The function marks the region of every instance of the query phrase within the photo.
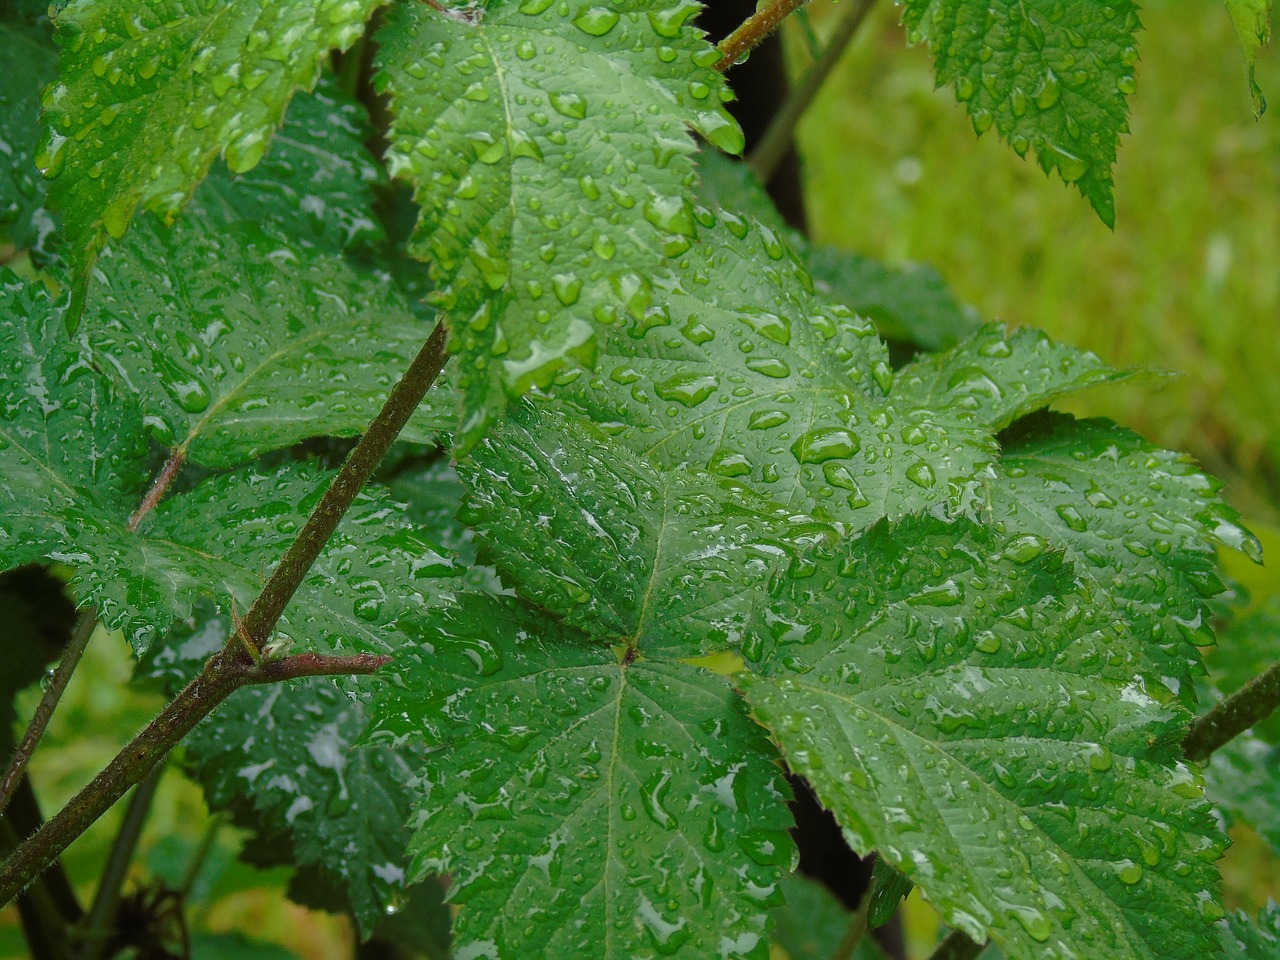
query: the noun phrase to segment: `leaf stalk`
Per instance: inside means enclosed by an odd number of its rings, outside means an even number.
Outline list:
[[[1280,662],[1253,678],[1237,691],[1223,699],[1208,712],[1193,722],[1183,742],[1184,752],[1188,759],[1197,762],[1204,762],[1218,749],[1240,734],[1269,716],[1280,706]]]
[[[809,0],[772,0],[766,6],[760,9],[745,21],[717,46],[723,57],[713,67],[720,72],[726,72],[772,33],[785,18]]]

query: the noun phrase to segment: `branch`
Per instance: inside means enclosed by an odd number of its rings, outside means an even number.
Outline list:
[[[985,944],[977,943],[959,929],[953,929],[943,942],[937,947],[929,960],[972,960],[980,955],[985,948]]]
[[[83,612],[56,668],[35,710],[31,720],[0,781],[0,814],[3,813],[20,782],[53,713],[72,675],[97,624],[96,613],[91,609]]]
[[[1263,673],[1254,677],[1241,688],[1215,705],[1210,711],[1193,722],[1183,742],[1184,751],[1188,759],[1198,762],[1205,762],[1212,753],[1243,732],[1266,718],[1280,706],[1280,664],[1275,664]]]
[[[0,907],[6,904],[38,877],[69,845],[132,787],[147,777],[183,737],[234,691],[244,686],[312,676],[370,674],[389,661],[388,657],[366,654],[350,657],[304,654],[273,660],[260,660],[234,645],[228,645],[210,657],[200,674],[78,794],[0,867]],[[341,518],[439,374],[446,360],[444,328],[438,324],[330,485],[245,618],[244,632],[260,651],[288,603]]]
[[[808,0],[771,0],[768,4],[750,17],[717,46],[723,57],[713,66],[716,70],[723,73],[739,62],[756,46],[760,43],[790,14]]]
[[[771,121],[763,137],[748,159],[748,165],[766,185],[792,144],[796,127],[864,21],[873,5],[873,0],[847,0],[848,6],[820,58],[812,64],[797,87],[793,90]]]

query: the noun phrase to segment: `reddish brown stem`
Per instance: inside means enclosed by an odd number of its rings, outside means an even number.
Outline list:
[[[771,34],[785,18],[809,0],[772,0],[765,7],[757,11],[719,44],[718,48],[722,55],[721,59],[714,68],[723,73],[739,62],[741,58]]]

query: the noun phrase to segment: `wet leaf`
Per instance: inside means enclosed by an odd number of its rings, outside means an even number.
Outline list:
[[[498,426],[459,468],[470,492],[464,517],[480,533],[497,568],[522,595],[600,640],[627,646],[645,656],[688,657],[739,645],[755,592],[799,544],[826,540],[832,529],[767,502],[736,482],[683,470],[659,471],[603,438],[590,423],[529,411]]]
[[[262,158],[295,90],[313,88],[328,50],[346,47],[357,39],[378,0],[288,0],[194,5],[176,0],[161,0],[141,6],[116,0],[74,0],[56,13],[57,38],[63,53],[59,80],[45,95],[45,121],[49,127],[38,162],[51,182],[49,205],[62,212],[81,297],[93,262],[108,237],[121,238],[139,206],[172,221],[220,153],[234,172],[248,171]]]
[[[1237,32],[1246,63],[1248,84],[1253,102],[1255,117],[1260,117],[1267,110],[1267,101],[1255,77],[1256,61],[1262,47],[1268,43],[1270,38],[1270,21],[1273,4],[1271,0],[1224,0]]]
[[[374,188],[386,181],[376,161],[363,144],[370,137],[370,125],[363,107],[340,91],[336,82],[324,73],[313,94],[297,94],[291,101],[282,127],[274,136],[263,160],[254,169],[236,174],[217,166],[196,192],[186,216],[192,220],[208,218],[220,222],[247,220],[288,235],[292,243],[330,250],[355,249],[384,238],[384,230],[373,214]]]
[[[689,201],[695,182],[690,127],[725,149],[741,150],[743,136],[721,105],[728,92],[712,66],[719,54],[690,23],[701,5],[683,1],[667,7],[631,0],[601,6],[556,4],[548,0],[499,0],[483,6],[439,12],[424,4],[398,4],[380,34],[379,89],[389,96],[394,117],[387,156],[390,172],[411,182],[422,212],[409,249],[428,263],[451,333],[451,350],[460,354],[466,409],[457,438],[461,452],[474,443],[511,398],[548,384],[562,368],[593,363],[598,328],[620,322],[635,285],[668,254],[688,250],[698,232]]]
[[[1274,851],[1280,852],[1280,747],[1265,741],[1250,732],[1235,738],[1216,750],[1206,766],[1205,774],[1207,796],[1233,820],[1241,820],[1255,829],[1271,846]]]
[[[1131,0],[1068,0],[1032,6],[1009,0],[981,6],[959,0],[906,0],[902,15],[911,43],[927,42],[934,56],[937,84],[952,86],[980,135],[993,126],[1020,156],[1032,150],[1045,173],[1056,172],[1064,182],[1074,183],[1105,224],[1115,226],[1112,170],[1120,134],[1127,132],[1127,97],[1135,91],[1136,33],[1140,28],[1138,8]]]
[[[1024,957],[1193,958],[1211,953],[1218,935],[1210,922],[1221,917],[1214,863],[1224,846],[1195,772],[1177,759],[1186,717],[1140,677],[1142,645],[1101,595],[1088,592],[1060,555],[1045,551],[1032,555],[1024,541],[995,539],[974,524],[915,517],[897,524],[881,523],[833,554],[814,556],[778,581],[775,595],[756,622],[773,645],[754,673],[737,675],[755,715],[781,746],[791,768],[807,778],[860,853],[875,850],[919,886],[948,922],[981,942],[990,936],[1011,955]]]
[[[767,957],[768,910],[780,902],[779,880],[794,866],[786,788],[762,734],[753,728],[723,677],[661,656],[628,658],[514,599],[463,594],[454,606],[435,610],[418,629],[421,646],[404,650],[389,669],[399,680],[377,701],[379,731],[399,737],[422,736],[429,750],[415,797],[414,877],[431,871],[451,873],[450,900],[460,905],[454,947],[460,956],[602,958],[621,960],[658,954],[680,957]]]
[[[19,250],[42,246],[44,238],[55,228],[52,217],[44,210],[45,183],[35,164],[39,135],[40,89],[56,75],[57,52],[45,43],[41,32],[12,23],[0,23],[0,62],[6,65],[0,73],[0,153],[5,157],[0,172],[0,247],[7,243]]]
[[[259,454],[319,435],[350,436],[362,434],[431,332],[388,281],[357,270],[339,257],[299,248],[248,223],[223,224],[208,218],[181,223],[169,230],[145,223],[103,254],[85,313],[84,328],[98,365],[118,379],[125,391],[138,396],[159,439],[196,462],[213,466],[235,465]],[[455,398],[443,387],[430,394],[402,436],[427,443],[454,420]]]
[[[896,373],[894,398],[903,403],[913,402],[934,409],[955,405],[974,414],[979,421],[994,430],[1002,429],[1017,419],[1092,385],[1122,380],[1134,375],[1134,370],[1114,370],[1093,354],[1053,341],[1041,331],[1029,328],[1007,331],[1003,324],[991,323],[946,352],[921,355]]]
[[[997,479],[988,489],[990,517],[1009,533],[1043,540],[1066,553],[1084,577],[1112,597],[1137,634],[1144,637],[1149,670],[1189,706],[1195,705],[1191,676],[1204,671],[1198,647],[1214,642],[1206,601],[1223,590],[1216,572],[1215,546],[1235,548],[1258,560],[1261,556],[1257,540],[1242,525],[1239,514],[1216,496],[1221,484],[1203,473],[1191,457],[1161,449],[1106,420],[1076,420],[1062,415],[1044,415],[1015,426],[1006,437]]]
[[[1242,911],[1237,911],[1222,921],[1221,928],[1224,960],[1280,960],[1280,911],[1273,900],[1260,911],[1256,922]]]
[[[554,394],[602,425],[640,455],[661,466],[690,464],[741,482],[785,507],[857,530],[881,517],[967,503],[978,477],[996,454],[990,433],[963,410],[896,404],[887,354],[869,322],[816,296],[803,265],[772,229],[721,212],[718,224],[703,231],[703,241],[651,281],[635,287],[635,326],[607,333],[596,374],[562,378]]]
[[[96,603],[103,624],[123,630],[140,653],[203,598],[245,611],[329,481],[328,474],[301,463],[287,463],[274,471],[254,468],[208,478],[188,492],[168,498],[144,518],[135,534],[128,526],[149,478],[142,412],[93,369],[85,340],[67,341],[56,307],[43,291],[8,274],[0,288],[0,353],[9,365],[0,392],[0,568],[54,559],[75,568],[72,584],[81,603]],[[421,602],[421,592],[433,578],[452,573],[451,563],[409,529],[385,498],[363,492],[314,567],[280,622],[277,640],[326,649],[384,649],[386,624]]]

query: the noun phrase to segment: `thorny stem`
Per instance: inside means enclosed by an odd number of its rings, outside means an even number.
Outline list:
[[[164,769],[163,763],[159,765],[135,788],[113,843],[86,921],[80,960],[99,960],[114,927],[123,886]]]
[[[760,43],[790,14],[809,0],[771,0],[768,4],[750,17],[717,46],[723,57],[713,67],[718,71],[724,73],[737,63],[743,56]]]
[[[1280,662],[1253,678],[1241,688],[1215,705],[1210,711],[1193,722],[1183,742],[1184,752],[1188,759],[1198,762],[1206,761],[1212,753],[1243,732],[1266,718],[1280,706]]]
[[[791,146],[797,125],[868,15],[873,5],[873,0],[847,0],[848,6],[820,57],[811,65],[799,84],[791,93],[773,118],[759,144],[748,159],[748,164],[763,183],[767,183]]]
[[[972,960],[980,955],[985,948],[985,944],[981,944],[975,941],[962,931],[954,928],[940,945],[935,949],[929,960]]]
[[[95,612],[91,609],[82,613],[55,671],[49,681],[26,730],[0,780],[0,814],[3,813],[24,775],[31,758],[72,675],[97,624]]]
[[[309,676],[371,674],[389,661],[389,657],[367,654],[345,657],[310,653],[255,662],[247,652],[231,644],[211,656],[200,673],[87,786],[0,866],[0,907],[9,902],[47,868],[82,833],[133,786],[145,779],[172,748],[196,725],[233,692],[245,685],[271,683]],[[444,328],[438,324],[330,485],[245,618],[245,631],[259,651],[334,529],[443,368],[446,357]]]

